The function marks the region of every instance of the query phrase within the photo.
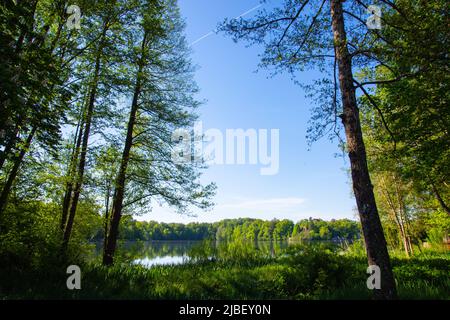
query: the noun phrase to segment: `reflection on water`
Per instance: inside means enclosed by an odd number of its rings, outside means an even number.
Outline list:
[[[133,263],[142,265],[146,267],[150,267],[160,265],[173,265],[182,264],[188,262],[190,259],[190,257],[185,255],[183,256],[172,256],[156,257],[152,258],[146,257],[138,259],[133,260]]]
[[[255,254],[274,257],[287,247],[293,242],[283,241],[279,242],[275,241],[258,241],[254,242],[250,241],[230,242],[230,243],[214,241],[151,241],[147,242],[121,242],[116,255],[120,260],[142,265],[148,267],[163,265],[170,265],[183,264],[189,261],[224,259]],[[99,260],[102,253],[102,244],[96,244],[95,252],[92,258]]]

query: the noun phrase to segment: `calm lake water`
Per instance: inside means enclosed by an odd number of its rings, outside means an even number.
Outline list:
[[[144,266],[149,267],[160,265],[169,265],[182,264],[200,258],[205,259],[214,259],[226,255],[232,255],[237,252],[243,252],[256,250],[266,255],[274,256],[290,245],[287,241],[279,242],[273,241],[269,241],[229,243],[210,241],[150,241],[148,242],[124,242],[120,244],[117,254],[129,261],[135,264],[140,264]],[[97,243],[95,247],[93,259],[101,259],[102,249],[102,243]]]

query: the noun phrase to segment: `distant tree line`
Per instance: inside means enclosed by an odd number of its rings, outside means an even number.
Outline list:
[[[119,236],[122,240],[159,241],[190,240],[208,240],[206,239],[226,241],[236,240],[269,241],[271,240],[278,241],[290,239],[295,240],[351,240],[360,238],[360,229],[358,223],[354,221],[346,219],[326,221],[319,219],[305,219],[295,223],[289,220],[276,220],[266,221],[259,219],[242,218],[240,219],[229,219],[213,223],[191,223],[187,224],[173,223],[160,223],[153,221],[137,221],[130,218],[124,221],[121,227]],[[100,229],[95,237],[96,241],[102,239],[102,233]]]

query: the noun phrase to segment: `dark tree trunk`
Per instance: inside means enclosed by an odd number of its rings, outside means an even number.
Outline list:
[[[22,6],[29,11],[25,13],[28,14],[21,17],[27,22],[22,26],[21,31],[15,46],[15,53],[18,55],[21,51],[25,40],[31,41],[33,38],[32,34],[34,25],[34,18],[37,8],[38,0],[27,2],[24,4],[25,1],[18,1],[16,6]]]
[[[5,140],[6,143],[4,151],[0,151],[0,169],[2,169],[4,164],[6,161],[8,156],[16,145],[17,137],[19,133],[19,125],[16,125],[16,126],[13,132],[9,135],[8,135],[6,131],[5,135],[7,136]]]
[[[63,239],[63,247],[67,246],[71,234],[75,216],[83,181],[86,163],[88,145],[94,109],[97,90],[100,67],[101,55],[101,49],[97,55],[94,80],[91,90],[86,116],[81,149],[78,167],[78,171],[76,174],[76,180],[74,185],[72,198],[70,202],[70,208],[67,221],[64,232]]]
[[[141,56],[140,66],[136,76],[136,81],[134,93],[127,130],[127,134],[120,167],[116,182],[116,187],[113,200],[111,218],[107,240],[104,248],[103,263],[105,265],[112,265],[114,261],[114,255],[118,236],[118,232],[120,221],[122,214],[124,195],[125,191],[126,175],[131,150],[133,142],[133,132],[136,121],[136,117],[138,109],[138,101],[141,90],[141,75],[143,68],[143,60]],[[144,53],[147,35],[145,34],[142,43],[142,56]]]
[[[67,181],[66,185],[66,189],[63,201],[63,210],[62,208],[61,226],[60,227],[63,233],[67,222],[67,218],[71,202],[73,190],[77,164],[78,159],[82,141],[83,133],[83,127],[84,123],[83,120],[80,120],[79,128],[77,131],[75,146],[70,160]]]
[[[368,258],[369,265],[376,265],[380,268],[381,274],[381,289],[374,289],[376,299],[396,299],[396,287],[392,271],[386,242],[382,227],[378,213],[367,163],[366,152],[362,132],[357,104],[355,88],[353,84],[353,78],[351,57],[348,50],[344,21],[342,4],[340,0],[331,0],[331,9],[332,25],[334,37],[336,57],[339,69],[339,78],[343,104],[343,112],[342,119],[345,129],[348,149],[351,166],[351,171],[354,193],[356,200],[362,227]]]
[[[105,202],[105,207],[104,226],[104,231],[103,229],[104,235],[103,244],[103,248],[106,248],[107,244],[108,235],[109,217],[109,206],[111,194],[111,185],[109,181],[107,183],[106,197]]]
[[[127,135],[122,157],[121,165],[119,171],[116,182],[116,187],[113,200],[111,218],[108,235],[105,248],[104,247],[103,265],[113,265],[113,257],[115,252],[119,226],[122,213],[126,179],[126,173],[129,161],[130,153],[133,141],[133,131],[136,119],[136,116],[138,108],[138,97],[140,93],[139,79],[137,82],[128,124]]]
[[[33,127],[28,136],[25,142],[25,144],[22,148],[17,158],[15,159],[13,167],[10,172],[7,180],[0,195],[0,216],[6,207],[8,198],[13,184],[16,178],[19,171],[20,166],[22,163],[26,153],[30,146],[33,138],[36,132],[36,127]]]
[[[443,209],[444,209],[447,214],[450,215],[450,208],[446,203],[440,194],[438,190],[434,184],[432,184],[432,188],[436,198],[442,208]]]
[[[107,18],[104,22],[103,27],[102,34],[96,57],[95,67],[93,81],[90,90],[89,99],[86,112],[86,116],[84,120],[85,126],[84,126],[82,143],[78,168],[76,175],[76,179],[74,184],[72,197],[70,201],[70,207],[66,224],[63,235],[63,250],[67,247],[71,234],[75,217],[84,177],[89,139],[97,92],[103,52],[103,45],[107,30],[108,30],[108,22]]]

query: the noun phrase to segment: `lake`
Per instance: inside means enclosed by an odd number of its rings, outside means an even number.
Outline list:
[[[236,242],[229,243],[214,241],[151,241],[147,242],[124,242],[120,243],[117,255],[132,263],[149,267],[161,265],[173,265],[186,263],[198,259],[214,259],[239,253],[244,254],[253,250],[266,255],[273,256],[277,255],[280,251],[286,248],[291,244],[287,241],[260,241],[254,242],[250,241],[234,243]],[[101,259],[102,251],[102,244],[96,242],[93,259]]]

